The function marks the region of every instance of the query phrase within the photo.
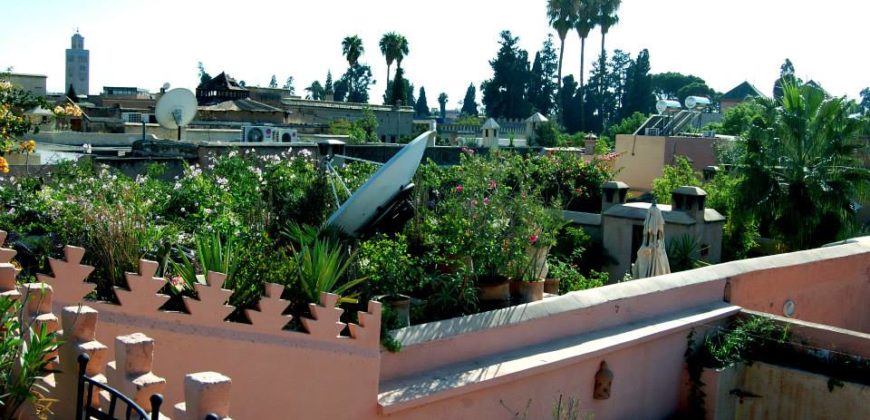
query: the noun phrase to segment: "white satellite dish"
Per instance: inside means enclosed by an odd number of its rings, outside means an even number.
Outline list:
[[[177,88],[167,92],[161,97],[156,106],[155,112],[155,116],[159,124],[165,128],[178,130],[178,140],[180,140],[182,127],[186,126],[192,121],[196,114],[197,106],[197,102],[196,98],[192,92],[186,89],[181,88]]]
[[[336,212],[332,214],[325,224],[336,228],[349,235],[356,236],[381,213],[385,211],[397,197],[410,185],[414,175],[421,162],[427,146],[427,142],[432,132],[427,132],[422,134],[405,146],[376,172],[372,177],[344,202]]]

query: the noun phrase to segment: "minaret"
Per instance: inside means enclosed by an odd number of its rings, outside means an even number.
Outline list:
[[[71,48],[66,49],[66,83],[63,91],[68,92],[71,84],[77,95],[89,95],[89,51],[84,48],[84,39],[79,33],[77,29],[76,32],[71,38]]]

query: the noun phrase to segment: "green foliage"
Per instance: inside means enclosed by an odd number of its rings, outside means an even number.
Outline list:
[[[421,86],[419,93],[418,99],[415,105],[415,116],[421,118],[425,118],[430,116],[430,112],[426,95],[425,88]]]
[[[552,259],[548,261],[549,269],[548,277],[560,281],[559,286],[560,294],[564,294],[576,291],[584,290],[604,286],[608,281],[608,274],[605,272],[598,272],[593,270],[588,277],[583,275],[576,267],[560,259]]]
[[[209,73],[207,73],[202,62],[200,61],[197,66],[198,68],[198,76],[200,80],[200,83],[205,83],[211,80],[212,78]]]
[[[406,238],[402,235],[398,235],[394,240],[384,236],[377,236],[361,243],[359,247],[357,262],[359,275],[370,279],[368,284],[372,295],[385,295],[412,294],[419,286],[419,278],[423,276],[415,259],[410,255]]]
[[[558,67],[557,55],[553,46],[552,34],[545,41],[541,51],[535,54],[530,76],[530,81],[527,94],[528,100],[531,104],[533,111],[538,112],[544,115],[552,115],[555,104],[557,86],[555,80]]]
[[[493,77],[482,83],[483,103],[486,109],[486,115],[493,118],[526,118],[531,114],[532,106],[526,98],[526,94],[531,76],[529,65],[528,52],[518,47],[519,38],[512,35],[510,31],[502,31],[500,35],[501,39],[499,42],[501,46],[495,58],[489,62],[493,71]]]
[[[349,144],[360,144],[368,142],[380,142],[377,134],[378,126],[378,122],[374,112],[370,108],[366,107],[363,111],[363,118],[351,122],[345,119],[336,119],[331,121],[327,130],[330,134],[339,135],[345,135],[349,136]]]
[[[863,121],[850,117],[851,103],[844,98],[828,98],[823,90],[811,85],[796,85],[785,83],[780,101],[757,99],[762,108],[761,116],[756,117],[744,140],[745,153],[734,171],[742,177],[735,206],[737,216],[757,224],[762,236],[782,241],[788,249],[795,250],[816,247],[833,241],[854,230],[856,219],[853,201],[867,197],[870,174],[858,157],[857,151],[865,145],[857,138],[863,129]]]
[[[535,133],[533,146],[548,147],[555,147],[558,143],[559,132],[557,125],[550,121],[539,123],[535,130],[534,135]]]
[[[640,113],[646,115],[653,112],[656,100],[653,91],[653,80],[650,74],[650,58],[648,49],[644,49],[638,53],[637,57],[630,65],[627,70],[624,93],[622,100],[622,107],[619,112],[622,119],[634,116],[635,113]]]
[[[306,93],[307,91],[306,99],[317,100],[324,100],[326,95],[325,94],[325,88],[321,85],[319,81],[315,80],[309,87],[305,88]]]
[[[45,323],[34,329],[25,312],[21,303],[4,296],[0,300],[0,418],[7,419],[18,418],[16,412],[27,401],[32,402],[39,413],[46,411],[51,403],[47,396],[50,391],[37,383],[39,379],[51,373],[48,367],[49,357],[58,347],[57,333],[49,331]],[[42,300],[42,296],[29,295],[26,299]]]
[[[276,75],[273,74],[268,85],[269,88],[273,88],[274,89],[278,88],[278,84]]]
[[[689,234],[685,234],[676,238],[672,238],[666,242],[666,251],[671,272],[680,272],[708,265],[701,260],[701,246],[697,238]]]
[[[367,65],[356,63],[349,68],[336,84],[336,100],[339,101],[346,99],[347,102],[358,103],[368,103],[369,99],[369,87],[376,82],[372,78],[371,68]],[[339,99],[339,92],[343,95]],[[341,85],[341,93],[338,85]]]
[[[723,331],[705,336],[704,344],[705,352],[709,356],[708,363],[714,368],[720,368],[752,360],[753,356],[766,349],[772,344],[785,342],[790,336],[789,330],[778,325],[768,317],[753,316],[746,319],[740,319]]]
[[[651,75],[652,90],[659,99],[673,99],[678,100],[683,97],[679,94],[680,90],[692,85],[701,85],[706,86],[706,82],[702,78],[692,75],[686,75],[676,72],[666,72]]]
[[[333,293],[340,296],[340,302],[355,303],[358,292],[352,292],[352,290],[368,279],[363,277],[342,281],[348,268],[355,257],[355,253],[348,256],[343,248],[342,244],[318,238],[312,242],[300,244],[294,255],[299,285],[309,302],[320,302],[321,293]]]
[[[682,156],[676,156],[675,161],[675,165],[666,165],[663,169],[663,176],[654,180],[653,185],[652,192],[659,204],[671,204],[671,193],[676,189],[683,186],[701,186],[701,179],[698,173],[694,169],[686,157]]]
[[[388,306],[383,306],[381,314],[381,322],[380,341],[384,348],[393,353],[399,352],[402,347],[402,343],[396,339],[390,331],[402,327],[402,322],[397,312]]]
[[[478,114],[478,105],[476,101],[476,88],[472,82],[469,86],[464,97],[462,106],[461,110],[461,114],[465,116],[472,116],[476,117]]]
[[[640,112],[636,112],[624,118],[618,123],[610,126],[601,137],[606,139],[609,145],[614,145],[616,140],[616,136],[620,134],[632,134],[646,122],[648,115]]]
[[[747,101],[730,108],[724,113],[722,121],[716,124],[712,124],[707,128],[714,130],[720,134],[739,136],[746,134],[754,120],[762,116],[763,109],[759,104],[754,101]]]
[[[446,107],[448,99],[448,95],[443,92],[439,94],[438,99],[440,113],[439,115],[442,120],[446,119]]]

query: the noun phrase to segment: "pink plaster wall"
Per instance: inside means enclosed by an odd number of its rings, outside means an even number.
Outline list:
[[[862,253],[843,257],[809,262],[797,265],[746,272],[729,278],[730,302],[748,309],[783,316],[783,306],[788,299],[795,302],[794,318],[866,333],[870,333],[870,313],[867,309],[870,301],[870,253]]]
[[[677,413],[680,403],[682,381],[683,355],[686,345],[687,329],[671,335],[612,352],[603,357],[598,357],[545,373],[526,377],[500,385],[396,413],[386,417],[398,419],[550,419],[553,408],[561,394],[565,399],[572,397],[578,400],[583,413],[591,413],[595,419],[617,419],[640,418],[665,418]],[[602,360],[606,361],[614,375],[611,398],[607,400],[596,400],[592,398],[595,375]],[[514,413],[520,413],[520,417],[514,417]]]

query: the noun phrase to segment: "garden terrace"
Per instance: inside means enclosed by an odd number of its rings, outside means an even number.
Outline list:
[[[183,372],[209,370],[221,372],[234,380],[228,413],[236,418],[276,418],[275,412],[303,417],[358,418],[431,418],[438,415],[498,419],[511,410],[526,410],[536,418],[547,415],[560,395],[579,398],[583,409],[601,418],[644,416],[663,417],[679,412],[686,402],[683,356],[690,331],[704,332],[720,328],[746,305],[773,312],[783,305],[775,287],[788,280],[796,318],[776,320],[793,325],[795,343],[866,357],[867,334],[821,325],[807,320],[842,323],[847,328],[866,329],[868,315],[858,306],[870,296],[866,275],[870,265],[870,238],[863,238],[825,248],[735,262],[577,292],[529,304],[401,329],[394,334],[403,345],[401,353],[378,352],[379,304],[372,303],[356,324],[349,324],[351,335],[345,338],[338,333],[348,325],[338,322],[341,310],[333,307],[336,296],[323,295],[322,305],[313,307],[303,332],[281,331],[280,285],[271,286],[252,325],[225,323],[221,315],[230,311],[222,302],[229,291],[219,289],[219,274],[210,274],[207,284],[197,286],[201,300],[185,299],[191,313],[167,312],[158,309],[167,296],[154,293],[166,282],[155,275],[157,263],[143,262],[138,273],[127,273],[129,291],[119,290],[121,305],[82,300],[92,286],[82,281],[93,269],[79,264],[84,250],[68,247],[64,260],[50,260],[51,274],[38,276],[47,286],[16,287],[25,296],[41,289],[49,291],[48,299],[32,309],[34,314],[73,312],[99,314],[99,322],[88,328],[104,354],[118,354],[121,337],[137,331],[154,340],[157,350],[151,371],[165,379],[164,395],[169,402],[183,401]],[[593,380],[603,360],[614,373],[610,399],[592,399]],[[1,263],[0,282],[6,292],[16,289],[12,265]],[[66,343],[59,350],[61,367],[82,348]],[[748,298],[739,292],[746,285],[765,286],[766,295]],[[105,357],[93,367],[92,375],[104,371]],[[15,254],[5,248],[0,255],[6,262]],[[825,294],[814,293],[821,286],[831,291]],[[75,309],[84,302],[94,310]],[[107,373],[110,385],[120,385]],[[341,395],[342,404],[335,404],[335,395]],[[753,369],[775,369],[766,364]],[[72,330],[65,318],[63,330]],[[64,383],[59,373],[54,383]],[[762,371],[750,373],[759,379]]]

